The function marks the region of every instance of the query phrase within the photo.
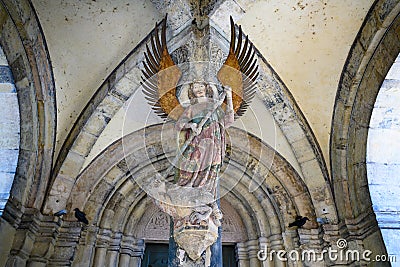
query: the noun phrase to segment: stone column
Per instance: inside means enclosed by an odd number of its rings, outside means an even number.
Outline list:
[[[110,244],[107,251],[106,260],[106,266],[110,267],[117,266],[118,266],[119,257],[120,249],[120,245],[122,237],[122,233],[113,233],[112,237],[110,241]]]
[[[273,254],[273,251],[277,252],[278,251],[284,250],[284,247],[281,234],[276,234],[274,235],[273,235],[268,238],[270,242],[270,249],[268,253],[269,253],[269,258],[270,260],[272,256],[272,260],[271,264],[276,267],[284,267],[286,266],[286,262],[279,259],[278,258],[276,254]]]
[[[105,244],[104,246],[100,245],[99,247],[96,247],[95,252],[94,261],[93,266],[105,266],[105,262],[107,251],[107,247]]]
[[[238,243],[236,247],[239,267],[255,267],[274,266],[270,260],[268,252],[269,252],[268,240],[264,237],[260,237],[259,239],[255,239],[247,241],[248,242]],[[262,259],[265,258],[265,260]]]
[[[288,255],[288,259],[287,264],[290,267],[302,267],[303,265],[302,261],[301,260],[301,250],[299,247],[299,238],[296,230],[288,230],[288,229],[281,235],[283,235],[283,239],[285,248],[288,253],[294,253]],[[299,256],[300,257],[293,261],[293,257],[297,257],[298,254]]]
[[[90,266],[92,263],[92,254],[94,253],[95,247],[94,249],[95,245],[98,229],[99,231],[98,227],[94,226],[83,226],[82,228],[81,237],[79,241],[79,245],[75,256],[73,265],[76,266]]]
[[[236,253],[238,261],[238,266],[241,267],[250,267],[249,263],[249,259],[248,254],[247,247],[245,243],[237,243],[236,248]]]
[[[0,266],[5,266],[8,256],[9,258],[9,253],[11,249],[13,242],[14,237],[16,233],[16,229],[8,222],[2,217],[0,217],[0,236],[9,241],[10,242],[4,242],[0,247]]]
[[[271,261],[268,253],[270,250],[270,246],[268,238],[264,237],[260,237],[259,240],[260,252],[258,252],[257,258],[261,259],[261,266],[264,267],[272,267],[274,266],[273,261]]]
[[[120,254],[119,265],[117,266],[122,267],[127,267],[131,266],[128,264],[130,264],[131,256],[128,254],[122,253]]]
[[[142,260],[143,256],[143,254],[141,255],[133,256],[130,261],[130,266],[135,267],[140,267],[141,265]]]
[[[93,266],[105,266],[106,264],[105,259],[106,261],[106,256],[108,247],[111,237],[111,230],[107,229],[99,229],[99,231],[96,242],[95,255],[94,254]]]
[[[5,266],[22,266],[26,265],[26,261],[29,254],[32,248],[33,240],[33,235],[26,230],[28,229],[18,229],[21,222],[24,211],[24,207],[19,203],[14,203],[10,198],[1,217],[11,226],[9,228],[13,228],[15,232],[13,237],[14,241],[11,247],[9,252],[5,251],[7,257]]]
[[[259,267],[261,266],[261,262],[258,258],[257,255],[260,250],[259,241],[256,239],[252,240],[250,240],[246,242],[248,254],[249,256],[249,262],[251,267]]]
[[[121,244],[121,248],[119,264],[120,267],[129,267],[127,266],[136,267],[140,267],[142,258],[143,258],[145,245],[144,240],[140,239],[137,239],[132,236],[123,236],[122,239]]]

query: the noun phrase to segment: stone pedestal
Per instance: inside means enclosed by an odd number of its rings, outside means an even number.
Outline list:
[[[171,220],[170,236],[169,243],[169,253],[168,266],[171,267],[218,267],[222,266],[222,250],[221,231],[221,227],[218,228],[218,237],[216,241],[194,261],[183,249],[181,249],[173,237],[177,235],[174,232],[173,221]],[[193,237],[194,239],[192,243],[194,247],[198,244],[199,240],[196,240],[196,236],[193,232]]]

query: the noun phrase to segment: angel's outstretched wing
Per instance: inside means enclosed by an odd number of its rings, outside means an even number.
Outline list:
[[[168,118],[176,120],[180,117],[184,110],[176,96],[176,86],[182,74],[178,66],[173,61],[168,51],[166,41],[166,27],[167,15],[162,22],[161,37],[161,41],[158,31],[158,25],[155,26],[154,32],[151,38],[151,51],[148,45],[146,45],[145,61],[143,62],[144,68],[142,78],[143,82],[141,82],[146,99],[156,114],[163,118]]]
[[[240,25],[239,28],[239,33],[236,41],[235,25],[231,16],[230,20],[231,26],[231,37],[229,53],[225,62],[218,72],[217,76],[222,85],[231,87],[233,94],[232,100],[234,109],[236,116],[242,116],[254,96],[256,87],[256,80],[258,76],[258,68],[257,61],[255,58],[255,50],[247,35],[243,45],[243,33]]]

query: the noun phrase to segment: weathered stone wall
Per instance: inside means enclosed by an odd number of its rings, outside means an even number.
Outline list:
[[[367,160],[367,171],[369,190],[371,197],[373,208],[389,254],[395,255],[400,259],[400,223],[399,217],[400,211],[400,202],[398,201],[400,193],[400,187],[398,179],[398,175],[400,171],[400,110],[399,106],[400,100],[400,57],[397,58],[386,77],[379,91],[372,113],[368,135]]]
[[[0,49],[0,102],[3,106],[2,115],[0,118],[0,215],[2,214],[10,193],[11,187],[13,183],[17,165],[19,151],[20,131],[20,124],[18,100],[11,71],[6,58],[1,48]]]

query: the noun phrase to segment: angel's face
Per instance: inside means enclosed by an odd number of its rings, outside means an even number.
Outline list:
[[[203,97],[207,96],[206,95],[206,86],[202,83],[194,83],[192,89],[193,93],[196,98]]]

